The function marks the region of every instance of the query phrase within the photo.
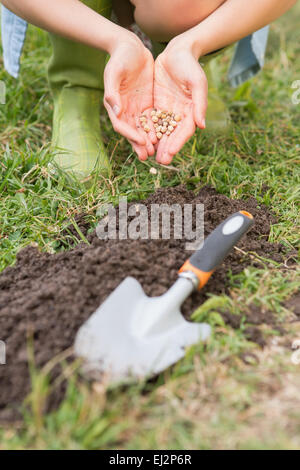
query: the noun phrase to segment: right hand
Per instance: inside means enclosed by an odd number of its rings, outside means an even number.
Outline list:
[[[173,39],[162,53],[156,58],[155,67],[154,102],[155,108],[160,109],[172,110],[177,114],[181,115],[181,122],[172,134],[168,137],[164,135],[158,145],[156,157],[158,162],[165,165],[170,164],[174,156],[195,132],[197,126],[202,129],[205,129],[205,117],[207,105],[207,101],[208,85],[206,76],[196,57],[193,56],[192,48],[182,35]]]
[[[115,49],[112,50],[110,59],[106,66],[104,73],[104,85],[105,89],[104,98],[104,103],[115,131],[121,134],[128,139],[140,160],[146,160],[149,156],[154,155],[155,150],[154,146],[157,142],[155,131],[150,118],[150,112],[153,107],[153,91],[154,69],[154,61],[151,53],[133,33],[128,32],[128,34],[124,39],[120,38]],[[139,118],[143,114],[148,116],[150,132],[146,133],[140,125]]]

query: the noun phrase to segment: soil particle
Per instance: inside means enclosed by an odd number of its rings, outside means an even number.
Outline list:
[[[285,307],[290,310],[298,317],[300,317],[300,295],[297,295],[293,297],[287,302],[286,301]]]
[[[0,420],[2,411],[7,418],[6,405],[15,409],[23,400],[30,389],[27,356],[27,347],[28,337],[32,334],[36,366],[41,367],[56,355],[72,346],[77,330],[126,276],[131,275],[140,281],[146,293],[151,296],[160,295],[176,280],[178,269],[192,252],[185,252],[185,240],[172,239],[168,240],[100,240],[94,232],[87,236],[88,226],[84,221],[79,227],[88,238],[90,245],[81,243],[71,250],[54,254],[40,253],[35,247],[29,246],[18,253],[16,264],[12,267],[8,267],[0,276],[0,339],[6,343],[6,366],[0,366],[1,393],[0,398]],[[241,209],[251,212],[255,219],[255,225],[237,246],[243,251],[233,250],[202,291],[194,294],[184,303],[183,312],[187,316],[206,299],[208,293],[219,294],[228,290],[228,272],[239,273],[250,264],[260,266],[245,253],[250,251],[282,263],[286,251],[282,245],[268,243],[270,225],[277,222],[267,207],[259,206],[254,198],[243,200],[232,200],[208,187],[202,188],[197,195],[181,186],[175,188],[161,189],[142,202],[149,208],[151,204],[204,204],[205,216],[205,237],[227,216]],[[258,312],[249,319],[256,326],[269,320],[266,316]],[[58,389],[52,401],[58,403],[63,394],[63,389]],[[239,321],[235,324],[229,315],[226,319],[234,327],[239,325]]]

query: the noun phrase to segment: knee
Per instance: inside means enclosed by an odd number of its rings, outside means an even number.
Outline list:
[[[159,41],[166,41],[198,24],[205,18],[215,9],[216,1],[219,5],[224,2],[221,0],[213,0],[209,2],[202,0],[165,0],[161,1],[157,0],[144,1],[132,0],[135,7],[135,20],[144,32],[153,39]],[[147,7],[145,6],[147,2]]]

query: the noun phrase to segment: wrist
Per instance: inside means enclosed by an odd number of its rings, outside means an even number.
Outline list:
[[[144,47],[142,43],[138,37],[132,32],[124,28],[117,25],[113,25],[115,26],[111,33],[109,40],[107,42],[106,52],[111,55],[113,54],[116,49],[125,44],[129,44],[138,47]]]
[[[201,43],[194,33],[190,32],[192,31],[188,31],[177,36],[170,41],[168,47],[167,45],[167,49],[171,49],[180,47],[182,49],[188,50],[194,57],[197,61],[198,61],[200,57],[204,54],[202,48]]]

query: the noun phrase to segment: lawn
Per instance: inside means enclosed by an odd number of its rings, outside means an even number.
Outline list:
[[[214,69],[218,79],[219,91],[228,104],[232,118],[232,127],[225,135],[198,131],[169,167],[161,167],[152,159],[143,163],[138,161],[125,140],[114,132],[104,111],[101,118],[104,137],[111,157],[112,169],[110,177],[105,179],[95,172],[88,185],[70,178],[67,173],[51,174],[47,166],[53,157],[50,150],[52,104],[46,78],[46,68],[51,52],[47,34],[31,26],[23,55],[23,65],[20,80],[8,76],[1,65],[0,78],[6,85],[6,104],[0,107],[0,270],[12,265],[19,250],[30,243],[37,244],[41,249],[53,254],[60,245],[64,228],[75,222],[76,214],[87,213],[92,226],[97,222],[96,211],[104,202],[116,202],[121,195],[131,200],[145,198],[158,188],[185,183],[195,190],[207,184],[233,199],[255,197],[259,203],[268,206],[277,217],[277,223],[271,227],[270,242],[281,242],[288,249],[299,248],[300,151],[299,136],[300,104],[292,104],[293,82],[300,79],[300,4],[272,25],[265,67],[257,77],[237,90],[230,89],[226,81],[226,72],[231,56],[230,52],[216,60]],[[24,404],[24,420],[13,424],[3,424],[0,428],[0,449],[288,449],[300,449],[300,366],[291,361],[293,340],[300,338],[300,323],[289,309],[287,301],[298,292],[300,284],[299,269],[262,260],[260,268],[248,268],[231,280],[231,303],[242,315],[244,306],[251,302],[262,309],[271,309],[278,316],[286,332],[282,335],[266,326],[263,334],[269,339],[263,349],[246,339],[243,328],[233,329],[219,321],[217,315],[210,315],[211,307],[203,308],[199,315],[212,324],[214,332],[207,345],[200,345],[189,350],[185,359],[151,383],[141,383],[125,388],[112,388],[100,383],[88,384],[70,374],[66,397],[57,410],[45,415],[42,402],[50,387],[44,370],[32,372],[32,391]],[[69,243],[81,241],[79,232]]]

